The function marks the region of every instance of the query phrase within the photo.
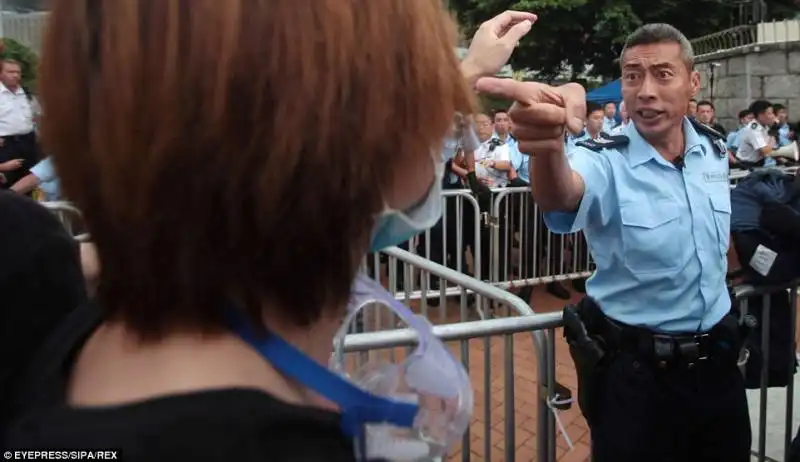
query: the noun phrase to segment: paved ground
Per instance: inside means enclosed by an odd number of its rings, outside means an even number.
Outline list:
[[[489,349],[491,360],[490,373],[490,394],[488,403],[484,393],[486,372],[484,362],[486,342],[479,340],[469,341],[470,373],[476,398],[476,404],[471,431],[470,461],[477,462],[490,461],[505,462],[505,442],[504,355],[505,347],[503,338],[492,338]],[[514,335],[514,372],[515,448],[516,462],[536,461],[536,422],[537,366],[530,333]],[[560,436],[557,442],[557,458],[559,462],[583,462],[589,460],[589,436],[587,426],[576,405],[569,410],[560,412],[559,417],[573,444],[573,449],[569,451],[565,439]],[[556,373],[558,382],[570,388],[574,395],[577,388],[575,372],[560,331],[557,336],[556,358],[557,362]],[[565,302],[549,295],[543,290],[536,288],[532,305],[538,313],[563,309]],[[489,436],[492,448],[490,456],[486,456],[484,445],[486,434],[485,410],[488,405],[490,409]],[[462,461],[462,453],[459,448],[449,460]],[[574,300],[580,298],[576,293]]]

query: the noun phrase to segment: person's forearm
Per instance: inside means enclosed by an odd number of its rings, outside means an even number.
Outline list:
[[[38,178],[34,174],[29,174],[24,177],[12,185],[10,189],[14,192],[21,194],[26,194],[30,192],[37,187],[40,183]]]
[[[454,164],[452,165],[451,166],[451,171],[462,178],[467,176],[468,172],[466,169],[460,166]]]
[[[584,186],[580,177],[570,167],[565,155],[547,155],[531,156],[529,164],[529,176],[531,180],[531,192],[534,200],[543,211],[558,211],[571,212],[576,211],[584,192]]]
[[[464,59],[461,63],[460,67],[462,74],[468,83],[470,87],[474,87],[477,81],[482,75],[477,67],[473,65],[469,59]]]
[[[495,161],[493,165],[493,167],[497,170],[503,171],[507,171],[511,169],[511,165],[510,161]]]
[[[472,151],[465,151],[464,156],[464,164],[465,162],[467,172],[475,172],[475,165],[474,152]]]

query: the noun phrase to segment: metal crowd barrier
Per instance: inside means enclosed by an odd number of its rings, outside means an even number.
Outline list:
[[[759,448],[754,453],[759,462],[769,460],[766,455],[767,425],[768,386],[770,366],[769,362],[771,334],[771,295],[788,292],[790,299],[790,325],[791,333],[789,354],[793,360],[789,362],[788,381],[786,388],[785,419],[784,434],[784,459],[788,455],[791,444],[797,430],[793,425],[794,383],[797,350],[796,333],[798,290],[800,286],[800,279],[787,284],[767,286],[756,286],[748,284],[742,284],[734,287],[734,295],[739,303],[742,317],[748,315],[748,300],[753,297],[762,296],[762,321],[759,327],[762,331],[760,348],[762,360],[760,366],[759,411],[757,435],[754,435]]]
[[[489,228],[491,232],[492,284],[506,289],[589,277],[594,269],[587,243],[582,233],[559,235],[552,233],[547,229],[538,206],[532,201],[529,187],[495,189],[489,221]]]
[[[517,452],[515,406],[515,344],[513,334],[530,332],[537,364],[525,362],[532,369],[537,368],[536,428],[524,431],[536,434],[536,461],[555,462],[556,441],[555,418],[551,408],[555,393],[555,328],[561,325],[561,313],[535,314],[527,303],[511,293],[399,248],[390,248],[380,252],[392,258],[406,266],[442,279],[462,290],[462,294],[468,292],[503,305],[513,311],[518,316],[474,321],[464,321],[464,304],[461,308],[461,319],[433,326],[434,333],[445,342],[459,342],[457,350],[464,365],[469,371],[475,385],[474,372],[483,373],[482,387],[475,386],[476,407],[472,425],[479,421],[483,426],[483,446],[472,449],[471,430],[467,431],[459,448],[462,462],[470,461],[474,450],[483,461],[491,462],[495,444],[492,440],[493,418],[492,394],[498,391],[492,383],[491,369],[498,366],[490,349],[500,346],[491,339],[503,339],[503,372],[504,420],[503,433],[504,447],[502,455],[496,454],[501,461],[514,462]],[[359,364],[369,362],[364,358],[357,355],[382,349],[392,349],[391,354],[403,355],[393,349],[412,346],[416,342],[415,332],[408,329],[388,329],[349,334],[345,341],[345,352],[356,354],[353,362]],[[480,367],[471,363],[469,340],[482,339],[483,357]],[[424,305],[415,307],[422,314],[427,314]],[[373,320],[364,319],[362,323],[371,324]],[[390,286],[397,281],[389,281]],[[433,323],[434,317],[428,316]]]

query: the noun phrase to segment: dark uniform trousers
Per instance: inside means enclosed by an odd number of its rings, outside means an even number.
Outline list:
[[[751,429],[743,377],[737,363],[744,335],[737,321],[739,317],[732,312],[706,334],[658,334],[643,328],[628,326],[605,317],[594,302],[587,297],[576,308],[592,342],[606,353],[599,363],[586,361],[585,343],[576,342],[567,322],[569,306],[565,311],[565,330],[577,371],[579,384],[579,403],[591,430],[593,462],[746,462],[750,461]]]
[[[662,369],[634,353],[625,352],[616,357],[598,381],[599,388],[597,402],[589,425],[591,430],[593,462],[746,462],[750,461],[751,430],[743,377],[733,359],[710,359],[690,369]]]
[[[33,132],[27,134],[7,136],[2,137],[2,146],[0,146],[0,163],[16,159],[23,159],[23,167],[11,172],[4,172],[6,179],[5,183],[0,184],[0,189],[7,189],[20,179],[29,174],[29,169],[33,167],[40,159],[35,133]]]

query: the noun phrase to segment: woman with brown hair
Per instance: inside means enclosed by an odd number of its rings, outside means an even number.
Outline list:
[[[393,245],[435,223],[441,214],[442,144],[455,115],[472,111],[471,82],[498,71],[536,16],[508,11],[483,25],[473,40],[470,55],[459,65],[454,52],[456,29],[438,0],[114,0],[54,0],[40,78],[44,142],[56,161],[64,192],[83,212],[103,269],[96,297],[103,316],[62,326],[69,337],[41,368],[36,384],[43,388],[8,434],[5,447],[44,448],[115,448],[124,460],[329,461],[394,457],[393,434],[373,444],[374,429],[386,423],[413,430],[443,446],[452,441],[471,407],[471,395],[446,383],[411,384],[407,363],[404,390],[369,390],[328,370],[333,340],[344,316],[361,258],[369,251]],[[443,387],[437,397],[455,398],[456,411],[439,414],[448,428],[434,428],[430,410],[398,399],[396,393],[432,388]],[[460,381],[465,376],[458,363],[445,354],[432,361],[423,355],[414,368],[436,367]],[[443,351],[428,337],[425,351]]]

